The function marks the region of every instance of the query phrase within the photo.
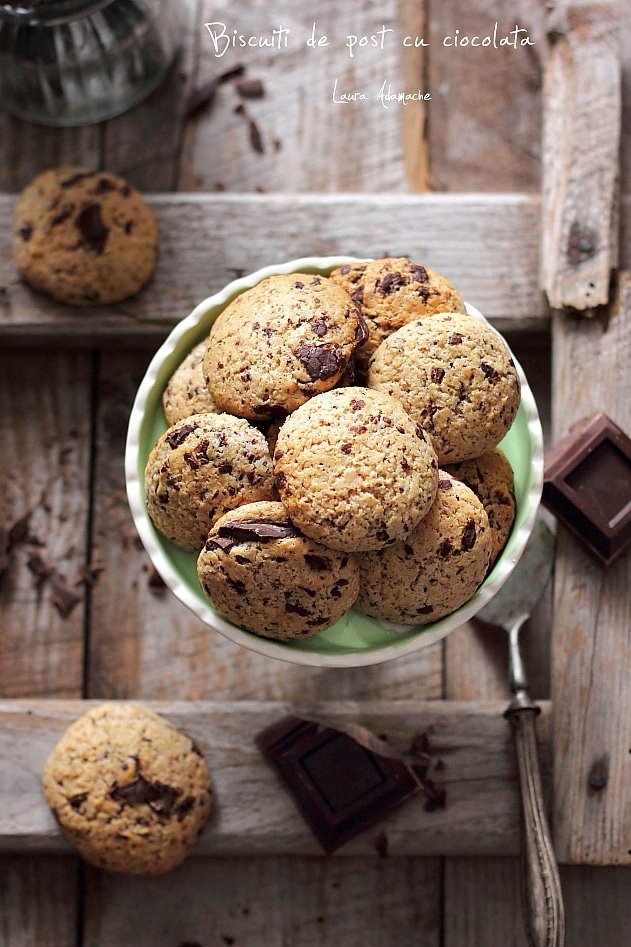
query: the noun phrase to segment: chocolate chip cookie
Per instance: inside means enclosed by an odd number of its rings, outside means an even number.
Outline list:
[[[212,397],[222,410],[253,420],[268,419],[288,414],[314,395],[334,388],[343,377],[354,351],[361,345],[367,336],[365,324],[346,292],[326,277],[298,273],[270,277],[235,299],[220,315],[209,338],[204,359],[204,375]]]
[[[194,414],[205,413],[221,413],[221,409],[215,403],[206,385],[202,367],[206,344],[205,340],[196,345],[173,373],[163,393],[162,400],[165,416],[168,424],[172,425]]]
[[[281,499],[294,523],[308,536],[334,549],[353,551],[376,549],[401,539],[412,530],[429,509],[436,493],[438,476],[437,460],[429,438],[392,397],[360,387],[352,387],[318,395],[289,416],[279,432],[274,455],[275,480]]]
[[[224,414],[198,414],[187,418],[170,427],[160,438],[150,454],[145,473],[145,491],[148,512],[155,526],[180,548],[195,550],[201,549],[214,522],[227,511],[243,504],[275,497],[271,457],[263,434],[243,420]]]
[[[150,278],[155,268],[158,238],[155,216],[138,192],[124,180],[108,172],[91,172],[81,168],[63,167],[41,173],[23,192],[16,209],[14,257],[22,277],[34,288],[61,302],[77,306],[90,306],[118,302],[138,292]]]
[[[213,527],[198,560],[198,574],[203,590],[215,607],[231,621],[260,636],[282,640],[312,636],[333,625],[355,601],[359,586],[359,570],[354,557],[327,548],[304,536],[290,520],[283,505],[277,502],[257,502],[226,513]]]
[[[397,399],[409,414],[430,435],[441,465],[463,461],[479,456],[497,445],[511,426],[520,404],[520,383],[512,358],[504,340],[486,323],[470,316],[456,313],[437,313],[430,319],[423,319],[407,324],[385,339],[372,358],[368,374],[368,385]]]
[[[161,717],[142,706],[120,702],[105,704],[89,710],[70,726],[47,760],[43,776],[44,793],[48,804],[68,839],[84,859],[100,868],[136,874],[158,875],[171,870],[185,858],[206,822],[212,805],[212,783],[205,760],[195,743]]]
[[[447,472],[470,488],[482,502],[488,517],[491,530],[492,544],[491,564],[493,564],[504,547],[510,534],[515,517],[516,508],[513,471],[502,449],[496,448],[474,459],[456,464],[446,466]]]
[[[441,275],[406,258],[386,258],[365,264],[349,264],[333,271],[330,278],[348,291],[366,321],[369,331],[369,338],[357,355],[358,369],[365,373],[370,359],[383,340],[390,334],[409,322],[439,312],[467,312],[463,300],[453,285]]]
[[[356,606],[359,611],[379,619],[410,625],[421,625],[433,622],[457,609],[471,597],[487,573],[492,549],[491,530],[482,504],[470,489],[441,470],[435,503],[416,528],[403,542],[359,557],[361,578],[360,593]]]

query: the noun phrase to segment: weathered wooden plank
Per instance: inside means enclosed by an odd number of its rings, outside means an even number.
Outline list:
[[[72,586],[85,560],[89,469],[91,358],[89,353],[62,354],[17,350],[0,352],[0,439],[3,447],[0,463],[0,525],[7,528],[31,511],[27,533],[43,542],[41,547],[23,541],[14,547],[11,565],[2,578],[0,597],[0,691],[4,697],[32,696],[80,698],[82,686],[83,642],[83,587]],[[65,947],[76,942],[77,927],[78,865],[72,854],[28,857],[2,854],[0,858],[0,947]],[[59,571],[82,599],[69,616],[62,618],[53,605],[49,582],[37,590],[34,576],[27,567],[28,554],[36,554]],[[3,772],[11,771],[12,757],[0,754]]]
[[[415,105],[383,107],[376,97],[385,79],[394,91],[405,90],[404,52],[399,35],[386,34],[384,47],[356,48],[352,59],[346,44],[347,34],[374,35],[384,26],[400,33],[402,12],[407,0],[357,0],[352,5],[340,0],[318,0],[303,6],[289,0],[277,0],[272,6],[264,0],[203,0],[199,29],[204,32],[203,23],[223,23],[231,37],[233,28],[244,34],[269,36],[273,28],[288,28],[287,48],[237,48],[218,58],[208,31],[201,33],[197,83],[202,83],[240,62],[245,66],[249,77],[262,79],[266,94],[259,100],[245,100],[247,112],[257,124],[262,138],[261,151],[251,146],[247,117],[234,111],[242,102],[231,83],[220,88],[212,110],[190,123],[185,139],[179,188],[183,190],[291,191],[407,191],[402,126],[423,110]],[[333,89],[337,78],[337,93],[364,92],[370,100],[341,103],[333,102]],[[315,21],[317,38],[327,33],[330,45],[311,49],[306,47]]]
[[[123,176],[139,188],[156,192],[169,191],[176,187],[186,106],[191,89],[193,68],[201,35],[201,26],[199,12],[200,0],[180,0],[182,23],[182,51],[173,68],[158,89],[132,110],[105,123],[103,134],[103,167]]]
[[[631,610],[631,556],[627,553],[606,569],[599,565],[566,530],[559,528],[555,582],[552,693],[555,709],[554,748],[554,833],[559,859],[573,863],[608,864],[631,864],[629,829],[631,822],[631,692],[628,681],[631,664],[631,636],[628,623]],[[566,434],[574,421],[602,409],[625,430],[631,430],[631,401],[628,368],[631,358],[631,276],[621,274],[620,298],[606,320],[559,317],[553,328],[553,429],[557,440]],[[595,765],[604,776],[606,785],[598,790],[589,786],[589,776]]]
[[[86,555],[89,473],[91,354],[79,352],[64,354],[4,350],[0,354],[0,436],[2,447],[0,490],[0,525],[8,529],[27,514],[31,514],[26,533],[12,551],[12,562],[3,577],[0,592],[0,624],[3,630],[0,648],[0,686],[6,696],[40,696],[73,697],[81,694],[83,650],[84,586],[79,584]],[[68,590],[80,599],[65,617],[54,605],[53,579],[37,578],[38,564],[31,561],[35,555],[47,566],[54,567]]]
[[[95,125],[78,128],[63,129],[33,125],[0,112],[0,191],[16,192],[21,190],[40,172],[51,167],[62,165],[79,165],[94,168],[101,167],[101,126]]]
[[[115,306],[97,309],[75,309],[59,305],[30,290],[20,281],[11,260],[13,198],[0,197],[0,285],[5,288],[0,300],[0,334],[6,340],[40,341],[54,337],[55,343],[160,338],[201,300],[239,274],[276,262],[308,255],[350,254],[359,256],[406,255],[425,262],[454,281],[464,295],[500,327],[524,328],[545,325],[547,315],[535,277],[539,247],[539,202],[521,195],[329,196],[176,196],[157,196],[151,200],[160,220],[161,246],[158,268],[152,283],[138,297]]]
[[[148,580],[148,559],[139,543],[128,509],[121,458],[132,400],[150,353],[107,353],[102,354],[99,374],[93,519],[94,558],[106,568],[92,592],[90,651],[88,659],[88,692],[91,697],[137,697],[163,699],[176,695],[182,699],[260,699],[387,698],[395,694],[397,699],[432,698],[441,695],[441,645],[420,651],[404,660],[370,668],[314,670],[267,659],[237,646],[203,624],[168,592],[151,590]]]
[[[496,0],[474,0],[465,4],[460,0],[443,0],[431,6],[429,65],[430,90],[432,95],[429,113],[430,180],[434,189],[456,191],[538,190],[540,181],[541,111],[540,23],[543,6],[532,1]],[[491,36],[496,21],[500,38],[519,25],[533,36],[536,45],[519,48],[444,47],[443,37]]]
[[[276,777],[263,761],[252,740],[256,732],[291,710],[343,720],[359,721],[378,733],[387,735],[392,745],[406,750],[415,734],[425,732],[435,757],[445,764],[435,778],[446,785],[447,807],[427,813],[421,798],[395,811],[384,824],[353,841],[341,850],[345,855],[374,853],[377,836],[386,835],[389,854],[499,854],[516,852],[518,813],[513,756],[503,712],[504,703],[464,703],[431,701],[359,702],[355,701],[309,704],[249,701],[149,703],[198,742],[208,760],[214,778],[219,806],[200,842],[197,853],[234,854],[316,854],[320,851],[287,795],[279,787]],[[0,704],[0,756],[13,760],[13,766],[0,777],[0,848],[7,849],[57,851],[63,848],[60,832],[42,797],[39,778],[47,755],[69,722],[85,710],[85,703],[52,701],[13,701]],[[547,741],[547,704],[538,729],[544,746]]]
[[[36,857],[14,854],[0,856],[0,900],[2,907],[0,914],[0,947],[69,947],[77,942],[76,933],[77,910],[76,906],[77,886],[79,867],[78,860],[71,856],[40,855]]]
[[[87,922],[83,944],[87,947],[119,947],[123,944],[146,947],[162,944],[238,945],[242,947],[321,947],[335,943],[350,947],[387,947],[398,944],[438,947],[440,922],[440,890],[433,860],[417,858],[378,858],[374,857],[320,858],[271,857],[267,858],[192,858],[165,878],[117,878],[105,873],[88,872]]]
[[[618,263],[618,194],[621,109],[620,6],[616,3],[578,3],[559,4],[555,9],[549,32],[551,46],[545,68],[544,93],[543,176],[543,216],[541,272],[542,285],[552,308],[572,307],[581,311],[608,303],[611,273]]]

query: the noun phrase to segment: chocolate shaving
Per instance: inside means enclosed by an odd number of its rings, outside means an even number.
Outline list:
[[[92,588],[98,582],[100,575],[105,569],[105,565],[99,564],[89,564],[81,567],[79,571],[79,576],[75,584],[76,585],[84,585],[88,588]]]
[[[475,521],[471,518],[469,518],[462,534],[461,547],[462,551],[469,551],[474,547],[476,540],[476,528]]]
[[[367,340],[369,336],[369,330],[365,319],[360,314],[358,326],[357,325],[355,332],[355,342],[357,348],[361,347]]]
[[[229,539],[235,544],[254,541],[265,542],[288,538],[296,538],[302,535],[290,521],[281,522],[259,521],[249,520],[247,521],[232,522],[218,527],[215,536],[209,537],[208,541],[220,539]]]
[[[195,425],[186,425],[173,431],[166,436],[166,441],[171,449],[175,449],[181,445],[189,434],[195,430]]]
[[[480,365],[481,370],[492,385],[496,385],[501,379],[501,375],[491,366],[486,363],[482,362]]]
[[[410,264],[409,269],[412,277],[419,282],[424,283],[428,282],[429,278],[427,270],[422,265],[416,264]]]
[[[376,285],[376,290],[385,296],[394,293],[407,284],[407,279],[399,272],[386,274]]]
[[[52,598],[52,603],[63,619],[68,617],[76,606],[82,599],[69,589],[53,574],[51,580],[53,593]]]
[[[68,801],[70,805],[75,811],[79,811],[84,803],[88,797],[88,793],[83,793],[77,794],[69,798]]]
[[[239,95],[245,98],[260,98],[264,96],[265,92],[264,86],[261,80],[257,79],[250,79],[244,78],[237,82],[235,87]]]
[[[234,78],[241,76],[245,72],[245,68],[241,63],[234,67],[212,78],[205,82],[192,92],[185,107],[185,117],[190,118],[194,117],[208,107],[212,106],[216,97],[216,93],[220,85]]]
[[[364,300],[364,287],[360,285],[354,292],[351,296],[352,301],[358,306],[362,307]]]
[[[92,203],[87,205],[78,215],[75,222],[82,236],[79,246],[84,249],[94,254],[99,255],[103,253],[109,233],[109,229],[104,225],[101,214],[101,209],[100,205]]]
[[[322,346],[318,347],[314,346],[303,345],[298,348],[296,355],[305,367],[309,376],[313,380],[324,380],[339,373],[344,361],[342,353],[338,350]]]
[[[8,531],[8,547],[9,549],[18,544],[25,542],[29,539],[29,524],[32,513],[30,511],[14,522]]]
[[[181,790],[175,788],[157,781],[150,781],[139,774],[135,781],[128,785],[121,787],[115,784],[108,794],[111,799],[124,805],[134,806],[142,804],[148,804],[152,810],[158,814],[167,816],[171,814],[177,798],[181,794]]]
[[[150,564],[147,571],[148,572],[147,579],[147,584],[150,590],[155,594],[162,594],[166,589],[166,584],[153,565],[154,564]]]
[[[53,575],[53,570],[43,559],[38,553],[33,552],[29,554],[26,565],[29,570],[35,577],[35,583],[36,587],[40,587],[48,579]]]
[[[241,115],[247,121],[249,128],[249,138],[252,148],[259,153],[264,153],[265,149],[261,133],[258,126],[243,104],[239,104],[234,110],[235,114]]]

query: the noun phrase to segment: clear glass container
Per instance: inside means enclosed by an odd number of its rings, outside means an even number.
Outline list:
[[[32,122],[57,126],[76,126],[105,120],[125,111],[138,103],[159,85],[172,64],[180,46],[185,3],[180,0],[24,0],[0,1],[0,109]]]

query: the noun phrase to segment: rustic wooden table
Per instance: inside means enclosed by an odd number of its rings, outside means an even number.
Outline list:
[[[186,944],[273,947],[426,945],[430,947],[489,947],[525,944],[519,907],[516,784],[500,710],[507,693],[503,641],[480,639],[469,626],[406,660],[366,669],[318,671],[264,660],[209,632],[170,595],[154,592],[125,501],[122,459],[127,420],[136,385],[160,339],[195,303],[238,273],[274,261],[312,253],[409,254],[443,271],[506,332],[535,389],[547,438],[564,433],[571,419],[601,407],[631,428],[628,378],[631,296],[623,274],[619,304],[598,321],[549,314],[538,284],[541,206],[541,45],[525,56],[451,56],[441,50],[392,51],[350,62],[338,47],[316,56],[248,50],[248,76],[264,80],[265,97],[246,104],[262,135],[263,151],[254,148],[232,84],[222,85],[212,108],[186,119],[189,92],[239,59],[236,53],[217,64],[204,40],[203,22],[228,16],[226,3],[191,0],[185,55],[165,85],[135,111],[99,126],[76,130],[47,130],[0,117],[0,425],[1,435],[0,522],[9,525],[27,513],[42,554],[74,586],[90,563],[103,569],[95,582],[76,586],[81,600],[65,618],[55,607],[49,585],[38,586],[27,564],[29,545],[19,545],[0,591],[0,750],[3,770],[2,807],[12,792],[22,803],[0,818],[5,850],[23,818],[22,851],[0,855],[0,947],[177,947]],[[107,874],[78,864],[46,822],[32,829],[42,801],[29,794],[42,750],[84,698],[221,703],[165,704],[166,712],[189,723],[224,769],[262,717],[279,713],[277,701],[359,701],[369,719],[389,719],[395,730],[428,727],[447,756],[447,808],[415,822],[407,813],[389,827],[388,856],[374,834],[333,859],[319,856],[289,809],[267,825],[249,820],[250,841],[224,827],[222,836],[166,878],[142,879]],[[572,771],[577,742],[586,747],[575,795],[555,768],[557,844],[563,860],[562,875],[568,918],[568,947],[627,945],[631,926],[630,867],[622,841],[629,781],[618,767],[606,802],[586,796],[583,776],[597,751],[593,734],[612,711],[596,681],[587,685],[580,726],[573,725],[561,700],[595,670],[626,709],[619,737],[628,738],[628,644],[630,569],[628,556],[606,575],[563,535],[554,614],[555,755]],[[20,285],[9,258],[13,196],[38,170],[60,163],[80,163],[121,173],[151,195],[161,224],[161,257],[155,281],[139,298],[112,309],[74,312],[48,302]],[[403,23],[409,33],[484,32],[496,17],[512,29],[514,4],[447,0],[431,6],[411,0],[313,0],[306,12],[287,0],[276,0],[274,16],[309,35],[313,20],[335,25],[336,33],[373,32],[382,23]],[[331,78],[337,74],[356,87],[380,84],[386,74],[395,86],[428,84],[431,108],[336,107],[328,100]],[[526,656],[535,697],[550,698],[551,592],[531,627]],[[229,16],[255,34],[269,29],[268,3],[234,0]],[[622,200],[620,262],[629,266],[629,205]],[[538,2],[529,0],[519,10],[544,42]],[[622,639],[604,655],[592,641],[610,631]],[[631,184],[631,149],[622,149],[622,192]],[[213,715],[233,722],[227,750]],[[577,653],[593,655],[577,667],[565,649],[570,636]],[[611,842],[604,856],[597,804]],[[569,46],[584,41],[569,25]],[[540,730],[544,750],[551,744],[546,725]],[[631,131],[629,120],[622,125],[623,146]],[[579,811],[581,833],[569,835]]]

